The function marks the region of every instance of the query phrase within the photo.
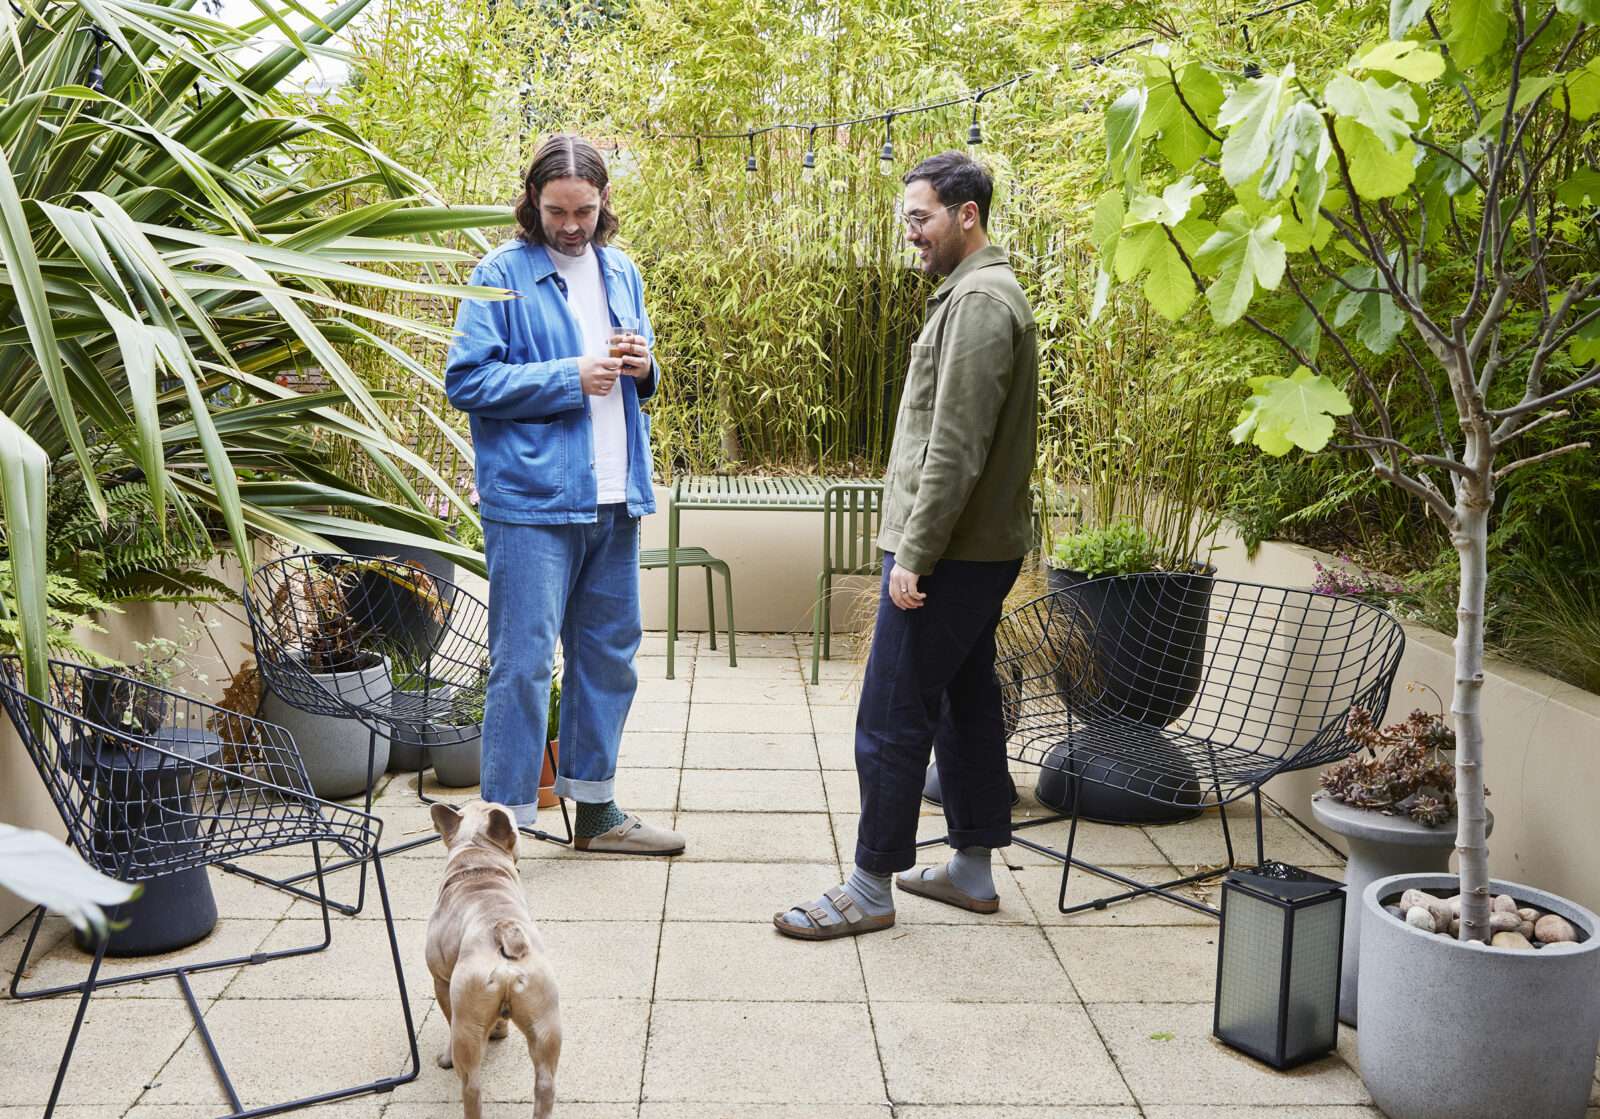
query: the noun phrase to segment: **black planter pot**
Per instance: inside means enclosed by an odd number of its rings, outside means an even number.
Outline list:
[[[89,736],[70,743],[67,756],[95,783],[98,793],[92,843],[102,867],[109,869],[122,862],[145,866],[190,855],[201,843],[189,799],[195,768],[154,751],[128,750],[99,736]],[[205,867],[196,867],[144,880],[144,892],[133,901],[107,909],[109,920],[126,926],[111,933],[106,955],[120,957],[159,954],[189,946],[208,935],[217,923],[217,910]],[[146,736],[154,744],[197,763],[213,760],[225,747],[218,735],[198,727],[167,727]],[[77,944],[87,952],[94,948],[81,936]]]
[[[1201,812],[1199,777],[1159,732],[1187,711],[1199,688],[1204,662],[1209,607],[1215,568],[1197,566],[1192,573],[1149,578],[1137,575],[1096,579],[1062,568],[1049,568],[1047,578],[1050,591],[1078,588],[1071,600],[1087,639],[1080,664],[1068,657],[1057,684],[1071,694],[1074,711],[1092,724],[1098,719],[1119,722],[1118,737],[1140,733],[1140,725],[1151,729],[1137,751],[1160,768],[1096,752],[1089,734],[1086,741],[1057,743],[1047,755],[1035,792],[1040,802],[1059,811],[1071,811],[1078,776],[1089,776],[1078,799],[1079,814],[1086,819],[1115,823],[1163,823],[1193,818]],[[1147,799],[1138,792],[1147,791],[1174,804]]]
[[[431,648],[443,624],[412,592],[379,574],[364,574],[349,595],[352,621],[358,630],[377,635],[397,652],[421,656]],[[330,541],[351,555],[390,559],[419,568],[442,581],[431,588],[442,595],[446,607],[454,601],[455,565],[449,559],[432,550],[414,546],[382,543],[358,538],[329,536]]]
[[[1092,746],[1063,740],[1048,751],[1035,787],[1035,797],[1043,805],[1061,813],[1071,813],[1078,778],[1087,776],[1078,799],[1078,815],[1087,820],[1116,824],[1156,824],[1177,822],[1197,817],[1202,811],[1202,789],[1191,767],[1153,727],[1148,733],[1149,741],[1140,745],[1139,753],[1150,759],[1164,757],[1159,769],[1123,758],[1109,758],[1095,752]],[[1141,791],[1180,802],[1176,804],[1146,798]]]
[[[925,776],[925,780],[922,796],[923,800],[933,805],[942,805],[942,795],[937,763],[930,763]],[[1020,795],[1016,787],[1015,780],[1008,777],[1010,784],[1010,802],[1014,807],[1020,800]]]
[[[1053,592],[1079,586],[1072,600],[1088,637],[1088,671],[1060,682],[1064,690],[1071,689],[1075,709],[1091,717],[1103,715],[1163,728],[1179,717],[1190,705],[1200,685],[1215,567],[1206,566],[1188,574],[1174,574],[1153,578],[1137,575],[1091,579],[1078,572],[1052,567],[1047,571],[1047,586]]]

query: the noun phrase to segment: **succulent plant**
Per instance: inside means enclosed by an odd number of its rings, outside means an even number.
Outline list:
[[[1319,778],[1323,789],[1334,799],[1351,806],[1404,815],[1426,827],[1438,827],[1453,818],[1455,810],[1455,768],[1444,752],[1454,749],[1455,737],[1441,716],[1417,709],[1402,721],[1380,729],[1371,712],[1359,707],[1351,710],[1346,732],[1362,748],[1360,753],[1325,770]]]

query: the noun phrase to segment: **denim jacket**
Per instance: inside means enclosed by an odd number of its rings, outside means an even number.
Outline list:
[[[511,240],[484,256],[471,275],[472,284],[513,291],[512,300],[464,299],[459,307],[454,340],[446,360],[445,387],[452,406],[469,414],[481,516],[494,520],[528,524],[584,523],[596,520],[597,489],[589,398],[582,393],[577,358],[584,350],[581,324],[567,303],[566,286],[544,247]],[[655,392],[660,368],[653,366],[647,379],[619,376],[613,390],[624,393],[628,456],[627,509],[634,518],[654,512],[648,416],[638,406]],[[594,246],[602,269],[608,308],[613,324],[622,313],[639,318],[644,337],[653,344],[654,334],[644,308],[641,273],[621,250]]]

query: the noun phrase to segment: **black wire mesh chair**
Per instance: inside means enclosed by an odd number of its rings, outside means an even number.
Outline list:
[[[1254,797],[1257,862],[1265,861],[1260,787],[1282,773],[1323,766],[1358,749],[1347,733],[1347,718],[1356,707],[1382,718],[1404,648],[1404,630],[1388,613],[1352,598],[1217,579],[1201,573],[1158,573],[1089,580],[1038,598],[1007,615],[997,633],[997,664],[1010,758],[1060,772],[1071,807],[1060,815],[1022,822],[1019,829],[1069,818],[1072,822],[1064,853],[1019,836],[1013,841],[1063,862],[1058,908],[1065,914],[1152,894],[1216,916],[1217,910],[1174,890],[1222,873],[1236,863],[1225,805]],[[1149,885],[1074,857],[1073,849],[1086,786],[1181,809],[1219,808],[1228,863],[1171,881]],[[1074,865],[1127,887],[1127,891],[1068,907],[1067,879]]]
[[[358,721],[368,732],[364,807],[371,810],[379,738],[427,748],[465,743],[480,737],[489,668],[488,609],[480,599],[443,577],[395,559],[340,554],[299,553],[260,564],[247,583],[243,597],[265,693],[302,712]],[[233,871],[300,896],[311,871],[275,880],[233,865]],[[354,904],[334,903],[344,913],[358,913],[365,901],[366,865],[349,859],[323,869],[327,874],[360,864],[361,876]],[[571,843],[571,821],[563,799],[564,837],[529,827],[524,834],[552,842]],[[431,833],[385,850],[389,855],[439,840]],[[427,749],[423,749],[417,777],[417,793],[422,804],[435,802],[423,790]]]
[[[88,865],[122,881],[150,886],[230,860],[310,844],[322,919],[322,938],[313,944],[103,978],[100,974],[111,938],[97,937],[87,978],[78,983],[24,991],[22,984],[46,912],[38,907],[9,987],[13,998],[26,1000],[78,993],[78,1004],[44,1115],[53,1114],[92,995],[105,988],[163,978],[176,980],[234,1117],[272,1114],[327,1101],[387,1090],[415,1079],[421,1066],[380,852],[381,821],[374,816],[314,797],[293,738],[280,726],[237,714],[125,676],[61,660],[50,660],[48,698],[28,695],[17,657],[0,656],[0,698],[65,825],[67,842]],[[191,974],[317,953],[332,944],[332,927],[321,869],[324,846],[372,867],[383,912],[411,1063],[407,1073],[248,1110],[236,1092],[189,981]],[[115,909],[137,926],[140,901]]]

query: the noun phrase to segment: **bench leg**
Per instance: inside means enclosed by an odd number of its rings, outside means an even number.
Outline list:
[[[812,660],[810,681],[813,686],[819,685],[819,666],[824,614],[828,607],[825,596],[826,572],[819,574],[817,584],[817,594],[814,606]]]
[[[704,568],[707,602],[708,624],[710,647],[713,652],[717,649],[717,630],[714,600],[713,582],[711,566],[709,564]]]
[[[728,646],[730,667],[737,667],[735,627],[731,570],[725,562],[720,565],[720,570],[724,581],[726,614],[728,637]]]

